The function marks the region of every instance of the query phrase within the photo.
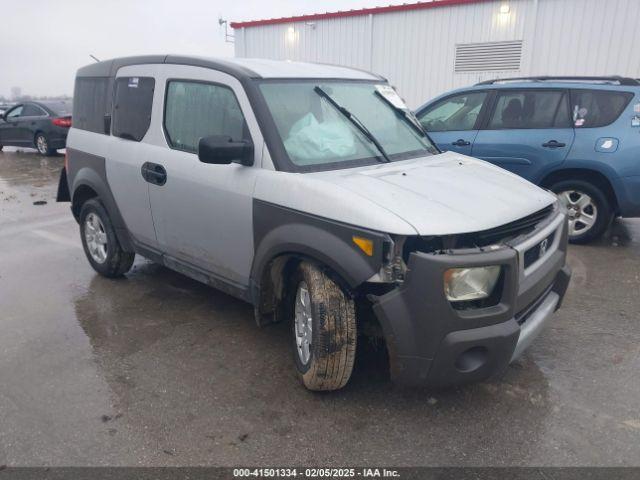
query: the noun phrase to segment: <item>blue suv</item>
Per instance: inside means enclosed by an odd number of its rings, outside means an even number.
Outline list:
[[[601,236],[615,216],[640,217],[640,80],[619,77],[531,77],[489,81],[445,94],[425,104],[416,111],[416,116],[441,149],[454,151],[491,162],[555,192],[568,209],[570,220],[570,242],[585,243]]]

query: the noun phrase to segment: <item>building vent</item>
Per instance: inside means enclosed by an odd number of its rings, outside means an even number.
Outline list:
[[[522,51],[522,40],[511,41],[478,43],[460,44],[456,45],[455,68],[455,73],[493,71],[502,71],[519,70],[521,61]]]

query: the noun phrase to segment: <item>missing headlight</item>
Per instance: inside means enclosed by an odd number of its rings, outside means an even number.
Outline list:
[[[398,237],[385,243],[383,253],[384,262],[378,273],[368,280],[369,282],[376,283],[402,283],[405,277],[407,268],[403,255],[403,248],[406,237]]]

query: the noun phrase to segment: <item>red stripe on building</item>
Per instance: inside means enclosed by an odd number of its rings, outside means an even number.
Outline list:
[[[331,12],[296,16],[241,22],[233,22],[229,25],[235,29],[260,26],[286,23],[339,18],[395,12],[417,10],[478,3],[494,0],[437,0],[430,2],[421,2],[410,4],[393,5],[360,9],[356,10]]]

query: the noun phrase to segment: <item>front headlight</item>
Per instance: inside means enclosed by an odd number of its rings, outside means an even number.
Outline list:
[[[462,268],[456,268],[445,271],[444,276],[444,288],[447,299],[451,302],[470,301],[483,299],[489,297],[492,293],[498,281],[501,271],[501,266],[484,266],[486,267]]]

